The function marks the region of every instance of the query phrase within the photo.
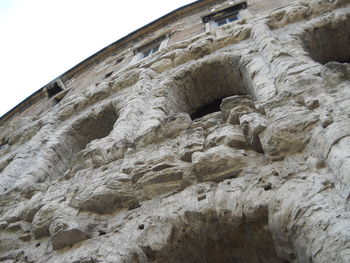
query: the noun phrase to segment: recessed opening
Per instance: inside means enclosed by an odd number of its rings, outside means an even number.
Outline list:
[[[172,232],[165,245],[160,251],[155,251],[145,250],[150,262],[189,263],[200,263],[204,262],[211,263],[258,263],[288,263],[289,261],[278,256],[277,255],[274,242],[268,227],[267,211],[262,214],[257,215],[258,219],[247,222],[244,218],[232,218],[230,211],[224,211],[221,215],[217,215],[217,211],[209,211],[204,214],[197,212],[187,212],[184,219],[180,221],[182,225],[177,224],[173,227]]]
[[[3,137],[0,142],[1,145],[8,144],[9,143],[9,139],[7,137]]]
[[[227,16],[216,19],[215,20],[216,25],[220,27],[221,26],[231,22],[235,21],[239,19],[238,14],[239,13],[234,13],[227,15]]]
[[[265,191],[268,191],[272,189],[272,187],[271,183],[266,184],[264,187],[263,187]]]
[[[47,87],[47,93],[49,98],[53,97],[54,96],[64,90],[59,86],[59,85],[56,81],[54,84],[49,87]]]
[[[203,17],[202,18],[203,22],[206,23],[213,21],[219,26],[232,22],[239,19],[239,12],[244,9],[248,7],[246,2],[242,2],[242,3],[237,4],[222,10],[217,11]]]
[[[55,96],[55,102],[58,103],[64,98],[62,97],[58,97],[56,98]]]
[[[342,16],[344,17],[335,21],[331,21],[327,20],[323,25],[315,27],[310,28],[304,31],[302,35],[303,42],[305,50],[309,52],[310,55],[313,60],[322,64],[326,64],[328,62],[350,63],[350,36],[349,32],[350,24],[350,14]]]
[[[136,51],[141,54],[140,58],[145,58],[155,53],[159,50],[162,43],[166,38],[166,36],[163,36],[141,47]]]
[[[249,77],[241,67],[238,59],[228,55],[224,56],[212,57],[200,60],[174,75],[168,84],[169,90],[170,101],[178,112],[186,112],[194,119],[202,117],[213,112],[220,111],[220,103],[223,98],[235,95],[241,95],[252,94],[251,82]]]
[[[215,101],[204,106],[198,109],[190,115],[192,120],[200,118],[211,113],[218,112],[220,111],[220,105],[222,101],[223,98],[222,98],[215,100]]]
[[[120,64],[124,59],[124,57],[120,57],[122,58],[117,59],[115,64]]]
[[[110,77],[113,73],[113,71],[108,73],[107,73],[104,78],[105,78],[105,79]]]
[[[99,236],[104,235],[106,235],[106,232],[102,230],[98,230],[99,234]]]
[[[86,118],[80,120],[74,124],[73,137],[73,148],[79,151],[85,148],[88,143],[94,140],[103,138],[107,136],[112,130],[115,123],[117,119],[117,115],[115,111],[112,107],[108,107],[100,112],[92,115]]]
[[[8,138],[2,138],[0,141],[0,149],[6,148],[6,146],[7,146],[9,141]]]
[[[118,116],[113,106],[110,105],[103,109],[95,110],[85,117],[75,121],[71,127],[63,134],[61,136],[59,140],[61,143],[56,144],[53,151],[57,156],[56,160],[53,161],[54,168],[51,174],[57,173],[57,176],[62,176],[72,165],[76,160],[76,154],[86,148],[87,144],[97,139],[103,138],[109,135],[113,128]]]
[[[158,43],[152,46],[148,47],[141,51],[142,55],[143,58],[147,57],[152,54],[158,51],[160,47],[160,43]]]

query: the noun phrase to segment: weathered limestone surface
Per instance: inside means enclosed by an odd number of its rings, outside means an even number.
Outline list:
[[[123,69],[96,85],[92,83],[79,93],[70,90],[61,102],[37,117],[16,118],[0,129],[0,262],[73,262],[77,263],[108,262],[317,262],[350,262],[350,59],[350,3],[346,0],[311,0],[294,2],[285,7],[237,21],[170,46],[139,62]],[[193,114],[203,107],[223,98],[217,111],[195,118]]]

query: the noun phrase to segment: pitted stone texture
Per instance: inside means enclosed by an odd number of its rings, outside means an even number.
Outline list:
[[[240,124],[242,127],[243,132],[246,139],[247,143],[250,147],[258,152],[262,153],[263,151],[260,140],[259,135],[261,132],[265,130],[268,125],[268,121],[265,116],[260,115],[262,114],[256,113],[248,113],[250,114],[245,114],[243,115],[239,118]]]
[[[282,107],[275,110],[271,113],[270,123],[263,132],[261,132],[259,136],[264,153],[276,158],[285,156],[285,155],[299,152],[303,150],[311,137],[311,133],[310,132],[317,121],[317,117],[312,112],[296,107],[290,106],[287,114]]]
[[[223,120],[226,121],[231,124],[239,124],[239,119],[242,115],[250,113],[255,111],[255,106],[253,102],[250,97],[242,96],[232,96],[224,99],[223,100],[220,106],[221,110],[223,114]]]
[[[53,215],[55,211],[59,209],[59,205],[51,203],[44,206],[36,213],[32,223],[33,233],[34,237],[37,239],[44,237],[50,236],[49,228],[51,224]]]
[[[253,152],[247,152],[244,150],[231,149],[226,146],[218,146],[210,149],[204,152],[198,152],[194,153],[192,159],[194,170],[196,175],[200,181],[214,181],[218,182],[222,181],[226,179],[233,178],[237,176],[241,173],[244,168],[250,168],[258,166],[263,162],[263,157],[258,155]]]
[[[89,232],[87,222],[83,222],[77,217],[78,211],[74,209],[66,207],[61,207],[53,213],[52,221],[50,225],[50,233],[53,249],[57,250],[74,244],[78,242],[89,238]]]
[[[243,132],[240,126],[238,125],[221,125],[219,126],[208,130],[208,134],[206,138],[205,145],[206,149],[214,147],[223,144],[233,148],[243,149],[248,147],[244,137]]]
[[[90,262],[189,262],[272,262],[281,263],[318,262],[350,262],[349,240],[349,175],[350,164],[349,115],[350,110],[349,65],[341,48],[324,54],[322,48],[310,55],[306,44],[315,45],[322,35],[322,45],[349,46],[347,28],[337,26],[349,24],[350,7],[348,1],[311,0],[292,2],[284,1],[286,6],[237,21],[171,45],[136,63],[124,66],[107,78],[94,82],[91,76],[109,67],[96,60],[96,65],[71,80],[69,91],[60,103],[35,117],[16,117],[0,129],[0,262]],[[252,0],[247,4],[269,5],[270,1]],[[344,61],[322,61],[338,58]],[[109,57],[114,64],[115,57]]]
[[[127,208],[131,204],[136,201],[132,187],[131,179],[125,174],[112,171],[103,172],[104,169],[96,171],[86,171],[76,176],[73,181],[71,191],[73,196],[70,202],[71,206],[84,211],[89,211],[104,214],[112,212],[118,208]],[[81,181],[83,181],[87,184],[85,188],[81,188]]]

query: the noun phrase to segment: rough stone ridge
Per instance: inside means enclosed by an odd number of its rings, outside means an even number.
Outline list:
[[[50,110],[35,117],[18,117],[0,128],[0,262],[66,262],[85,263],[108,262],[283,262],[350,262],[350,64],[350,3],[346,0],[312,0],[293,2],[287,6],[234,22],[165,48],[150,57],[127,67],[78,94],[71,91]],[[204,106],[216,102],[219,109],[208,114],[201,114]]]

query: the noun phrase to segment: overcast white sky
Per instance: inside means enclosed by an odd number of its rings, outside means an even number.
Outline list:
[[[177,8],[192,2],[194,0],[179,0],[173,1],[163,0],[0,0],[0,85],[1,89],[0,98],[0,117],[24,99],[49,82],[97,51],[133,31],[169,12]]]

